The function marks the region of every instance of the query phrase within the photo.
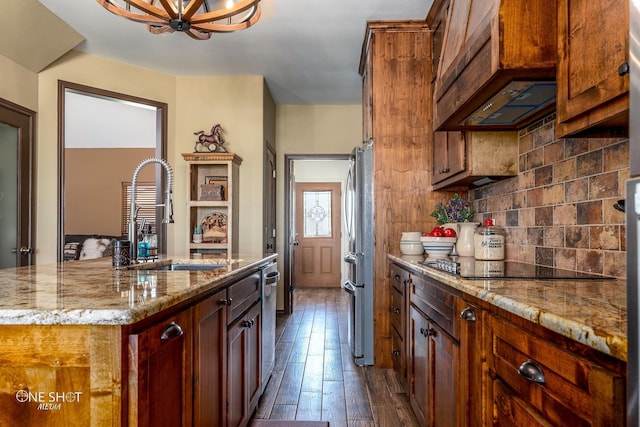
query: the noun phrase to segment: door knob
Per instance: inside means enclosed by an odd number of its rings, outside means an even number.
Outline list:
[[[25,255],[31,254],[33,251],[31,247],[26,247],[24,246],[19,249],[20,253],[20,254]]]

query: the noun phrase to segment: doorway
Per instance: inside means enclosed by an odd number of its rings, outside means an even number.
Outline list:
[[[35,112],[29,110],[5,100],[0,99],[0,268],[8,268],[34,264],[35,260],[33,245],[35,241],[33,176],[34,172],[33,164]]]
[[[285,176],[289,178],[285,180],[285,198],[284,202],[285,216],[285,241],[283,277],[284,291],[284,313],[292,314],[294,302],[293,295],[297,286],[294,269],[299,242],[296,238],[296,234],[302,225],[295,219],[296,195],[297,185],[303,183],[338,183],[340,188],[340,194],[338,207],[341,217],[344,217],[343,207],[346,181],[349,165],[349,154],[298,154],[284,156]],[[340,233],[340,246],[339,255],[332,260],[332,269],[340,272],[339,285],[343,282],[346,275],[346,268],[342,260],[347,250],[346,234],[344,230],[344,221],[340,220],[335,229]]]
[[[59,118],[58,173],[58,261],[64,261],[64,248],[68,235],[90,237],[97,235],[112,238],[126,235],[126,226],[128,203],[131,185],[130,181],[136,166],[149,157],[166,159],[168,106],[164,103],[69,82],[58,81]],[[150,198],[144,211],[140,212],[140,218],[146,218],[157,236],[159,253],[167,253],[166,225],[162,224],[163,210],[159,205],[163,203],[163,171],[158,165],[155,169],[147,168],[140,173],[140,188],[144,188],[144,197]]]

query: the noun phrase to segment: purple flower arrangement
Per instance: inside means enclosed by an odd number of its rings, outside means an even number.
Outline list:
[[[448,223],[468,222],[472,220],[476,212],[473,208],[469,199],[463,198],[458,194],[454,194],[447,204],[440,202],[437,203],[435,208],[429,215],[436,218],[437,225],[442,225]]]

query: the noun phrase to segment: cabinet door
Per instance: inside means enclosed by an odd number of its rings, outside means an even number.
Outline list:
[[[429,363],[431,374],[429,381],[429,412],[432,418],[429,424],[438,427],[458,426],[456,413],[457,405],[457,380],[459,353],[459,345],[434,323],[430,321],[426,334],[428,338]]]
[[[486,388],[484,380],[486,362],[485,357],[483,328],[485,324],[485,312],[478,307],[459,299],[458,304],[458,312],[462,320],[460,324],[460,355],[458,373],[458,388],[459,392],[457,413],[462,425],[473,427],[485,426],[486,415],[482,397],[486,395]]]
[[[195,306],[193,310],[194,344],[193,366],[194,390],[194,425],[199,426],[226,425],[226,351],[227,327],[225,306],[226,302],[226,289],[213,295]]]
[[[428,362],[428,342],[426,336],[426,332],[429,326],[426,317],[414,307],[410,305],[409,314],[409,320],[410,324],[409,328],[410,346],[410,372],[408,380],[410,400],[411,405],[421,425],[427,425],[426,422],[428,414],[428,381],[430,376],[430,372]]]
[[[186,310],[137,334],[130,334],[129,339],[129,424],[141,426],[188,426],[192,425],[191,385],[191,310]]]
[[[229,328],[228,335],[228,362],[227,395],[228,404],[227,425],[232,427],[239,426],[246,426],[254,406],[259,396],[260,386],[260,326],[261,321],[260,314],[260,306],[257,302],[248,312]]]
[[[558,129],[559,136],[576,132],[624,114],[628,109],[629,73],[619,73],[619,67],[628,61],[628,12],[629,0],[612,0],[605,2],[582,0],[558,0],[558,57],[557,80],[557,118],[559,125],[576,119],[575,123],[566,124]],[[622,123],[626,122],[626,117],[621,117]]]
[[[466,140],[463,132],[434,132],[433,159],[432,180],[433,184],[439,182],[466,170],[465,158]]]

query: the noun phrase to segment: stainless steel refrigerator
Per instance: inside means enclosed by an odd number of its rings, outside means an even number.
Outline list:
[[[349,250],[344,260],[347,264],[348,277],[343,286],[344,291],[349,295],[348,312],[348,340],[356,365],[373,365],[374,361],[374,220],[373,161],[373,141],[369,141],[353,149],[350,159],[350,167],[347,178],[345,201],[345,225],[349,241]]]
[[[626,212],[627,248],[627,308],[628,334],[627,425],[631,427],[640,425],[639,411],[640,401],[640,314],[639,306],[640,286],[640,160],[640,120],[637,119],[640,115],[640,6],[636,0],[630,0],[630,33],[629,42],[630,46],[629,59],[630,95],[629,140],[630,173],[631,179],[627,182],[625,208]]]

